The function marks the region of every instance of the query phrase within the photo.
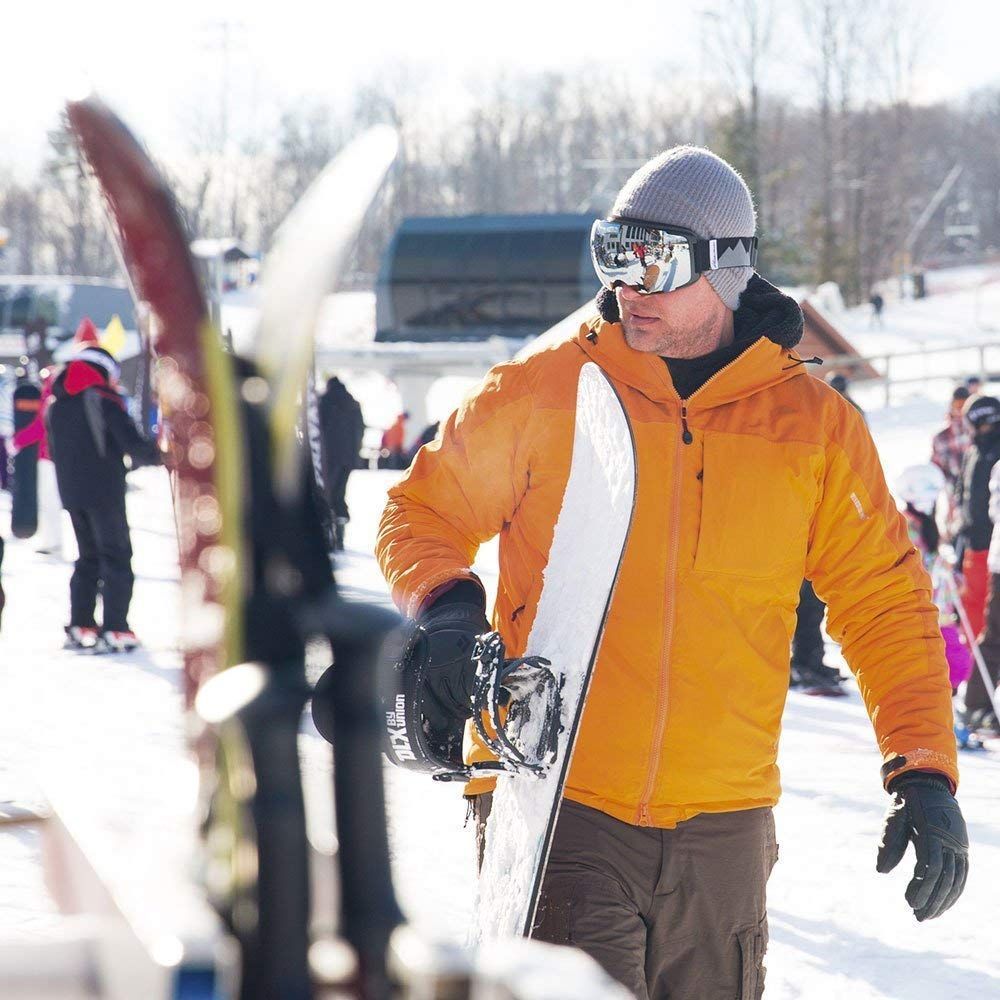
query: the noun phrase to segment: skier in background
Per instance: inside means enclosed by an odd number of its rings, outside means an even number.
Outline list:
[[[809,580],[804,580],[801,586],[791,649],[790,686],[811,695],[838,696],[845,695],[844,679],[837,668],[829,666],[824,662],[825,645],[822,633],[822,624],[827,608],[816,594],[812,584]],[[826,379],[827,384],[852,405],[864,419],[864,412],[858,403],[850,396],[848,379],[841,373],[831,373]]]
[[[830,607],[829,629],[859,681],[882,753],[882,779],[892,799],[878,855],[878,871],[894,869],[912,838],[919,862],[905,897],[920,921],[940,915],[962,894],[968,863],[967,835],[954,792],[958,775],[948,671],[927,575],[886,486],[874,444],[857,411],[818,379],[806,377],[794,347],[803,333],[797,304],[752,271],[755,215],[749,190],[733,168],[706,150],[677,146],[641,167],[620,192],[601,239],[620,241],[635,226],[660,229],[648,245],[667,246],[684,267],[663,268],[651,287],[640,261],[628,261],[628,285],[598,258],[600,315],[558,345],[493,369],[389,493],[375,549],[397,606],[421,625],[419,710],[428,731],[448,755],[465,741],[466,761],[489,758],[468,723],[476,666],[471,656],[476,636],[488,630],[485,588],[470,568],[481,544],[499,534],[499,579],[492,621],[513,657],[526,655],[572,458],[577,384],[583,366],[593,362],[609,377],[631,422],[639,472],[632,527],[613,594],[546,870],[533,938],[581,947],[640,998],[760,997],[767,937],[765,887],[777,854],[772,808],[778,799],[777,742],[786,693],[792,624],[801,581],[809,577]],[[469,788],[480,837],[490,811],[489,782],[480,778]],[[712,239],[733,238],[728,264],[712,269]]]
[[[433,421],[426,426],[417,439],[411,446],[407,453],[406,460],[408,466],[414,459],[421,448],[426,445],[434,441],[437,436],[440,425],[440,421]]]
[[[124,403],[116,388],[120,368],[110,353],[98,347],[86,347],[59,373],[53,385],[53,399],[47,410],[48,437],[63,505],[69,513],[80,551],[70,582],[70,622],[66,629],[66,647],[99,651],[128,651],[138,645],[127,619],[134,581],[131,565],[132,550],[125,504],[125,456],[132,458],[132,467],[160,462],[156,444],[142,436],[127,414]],[[103,624],[99,629],[94,615],[99,588],[103,605]]]
[[[944,427],[933,436],[931,462],[939,468],[944,476],[947,487],[952,491],[960,478],[965,453],[971,441],[971,436],[963,415],[963,408],[971,394],[967,386],[961,385],[954,388],[946,417],[947,421]]]
[[[13,435],[12,443],[16,452],[34,444],[38,444],[37,483],[38,509],[38,542],[36,552],[62,557],[62,507],[47,437],[44,416],[50,401],[55,372],[49,372],[43,377],[38,413],[32,421]]]
[[[406,456],[404,448],[405,436],[405,424],[409,417],[407,411],[399,414],[392,425],[383,433],[380,445],[383,462],[379,466],[390,469],[402,469],[406,467]]]
[[[825,644],[822,632],[822,625],[827,606],[817,595],[810,580],[803,580],[800,589],[795,628],[792,636],[789,686],[807,694],[822,696],[846,696],[843,677],[838,669],[824,663]]]
[[[874,326],[879,329],[883,329],[883,322],[882,317],[884,306],[884,297],[877,291],[873,291],[869,301],[872,308],[872,312],[869,325],[869,329]]]
[[[962,600],[975,638],[983,629],[988,580],[988,555],[993,527],[989,509],[989,482],[992,469],[1000,458],[1000,400],[990,396],[972,396],[967,400],[963,410],[964,417],[972,430],[972,442],[965,455],[962,472],[956,491],[958,530],[955,546],[962,577]]]
[[[357,468],[365,425],[360,405],[338,378],[334,376],[327,381],[325,392],[319,402],[319,418],[322,447],[323,471],[326,498],[334,519],[334,551],[344,551],[344,532],[351,515],[345,498],[350,473]]]
[[[943,516],[947,539],[953,538],[957,530],[957,520],[956,493],[961,475],[964,457],[971,441],[969,429],[963,415],[963,408],[970,395],[969,389],[963,384],[954,388],[946,418],[948,423],[932,437],[930,461],[941,470],[945,480],[946,511]]]
[[[45,416],[52,396],[52,386],[59,370],[53,370],[43,377],[37,418],[13,436],[13,443],[18,451],[33,444],[38,444],[38,491],[39,535],[37,552],[61,557],[63,544],[62,523],[62,503],[59,494],[55,468],[52,461],[47,437]],[[73,344],[77,351],[98,345],[98,331],[89,317],[83,316],[74,335]]]
[[[847,377],[842,373],[836,372],[827,376],[826,383],[852,405],[865,420],[864,410],[862,408],[851,395],[849,389],[849,383]]]
[[[966,724],[973,732],[987,732],[1000,736],[1000,727],[994,702],[996,685],[1000,677],[1000,461],[991,468],[989,483],[989,515],[993,523],[987,559],[989,578],[984,616],[984,625],[979,641],[979,649],[993,685],[989,688],[978,670],[972,672],[965,692]]]

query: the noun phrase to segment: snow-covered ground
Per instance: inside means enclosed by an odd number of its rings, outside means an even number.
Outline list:
[[[141,654],[124,659],[82,656],[60,650],[71,564],[34,553],[31,541],[8,541],[2,579],[9,599],[0,640],[0,803],[40,804],[47,792],[76,814],[88,842],[124,904],[165,920],[195,892],[189,877],[193,838],[194,771],[185,753],[177,649],[177,572],[171,507],[163,470],[149,469],[135,473],[129,499],[137,577],[132,623],[147,645]],[[965,896],[944,918],[918,926],[903,899],[913,855],[889,877],[874,873],[876,846],[886,797],[880,786],[875,740],[854,686],[848,698],[828,701],[790,694],[781,748],[784,797],[776,812],[781,858],[769,885],[771,939],[766,997],[772,1000],[964,1000],[969,996],[1000,997],[1000,905],[1000,756],[990,752],[963,756],[961,798],[972,838],[972,870]],[[463,940],[471,920],[475,875],[471,830],[463,829],[465,807],[458,789],[392,770],[387,772],[394,869],[402,902],[411,921],[429,935]],[[0,941],[32,941],[52,928],[59,916],[43,884],[40,847],[33,833],[0,828]],[[925,460],[947,398],[947,383],[901,391],[897,407],[868,413],[890,480],[904,465]],[[348,592],[385,602],[385,587],[371,554],[375,527],[392,473],[360,471],[352,479],[349,498],[353,515],[338,576]],[[327,787],[328,750],[306,723],[301,746],[311,788]],[[374,376],[357,380],[369,420],[394,406]],[[910,336],[916,302],[889,306],[886,328],[898,308],[900,344]],[[927,300],[942,319],[965,314],[943,301],[953,294],[960,307],[974,293],[967,289]],[[477,567],[488,585],[496,586],[495,546],[486,546]],[[9,497],[0,493],[0,534],[8,538]],[[858,346],[867,353],[864,310],[855,310]],[[459,385],[439,388],[442,411]],[[963,339],[958,323],[951,323],[953,342]],[[969,322],[965,343],[981,335]],[[1000,316],[1000,299],[990,300],[993,317]],[[712,739],[711,720],[706,720],[704,739]]]

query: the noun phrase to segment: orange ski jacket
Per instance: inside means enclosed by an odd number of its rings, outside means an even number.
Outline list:
[[[884,758],[901,772],[917,768],[940,771],[958,785],[948,670],[928,577],[888,490],[873,442],[858,411],[819,379],[808,376],[795,352],[763,336],[692,395],[681,401],[662,358],[629,348],[620,325],[594,319],[573,337],[521,360],[499,365],[449,419],[440,438],[422,449],[405,478],[390,490],[376,545],[376,555],[401,611],[414,617],[429,594],[449,580],[475,578],[470,569],[480,544],[499,534],[499,585],[492,619],[512,656],[525,654],[570,466],[578,372],[592,360],[610,376],[624,404],[635,436],[638,487],[634,517],[566,787],[567,797],[632,824],[670,827],[701,812],[719,812],[773,805],[779,797],[778,738],[789,678],[789,653],[801,580],[808,577],[829,607],[828,626],[856,677]],[[466,759],[489,756],[467,728]]]

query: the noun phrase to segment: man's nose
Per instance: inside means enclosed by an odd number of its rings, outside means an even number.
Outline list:
[[[641,298],[641,295],[634,286],[623,284],[618,284],[617,290],[625,301],[634,302]]]

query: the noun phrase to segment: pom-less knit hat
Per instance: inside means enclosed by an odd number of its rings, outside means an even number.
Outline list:
[[[615,201],[610,217],[656,223],[665,228],[672,225],[691,230],[703,239],[752,236],[756,234],[756,216],[750,191],[740,175],[725,161],[706,149],[693,146],[676,146],[662,153],[637,170],[622,188]],[[726,305],[734,311],[753,273],[752,267],[734,267],[707,271],[704,275]]]

